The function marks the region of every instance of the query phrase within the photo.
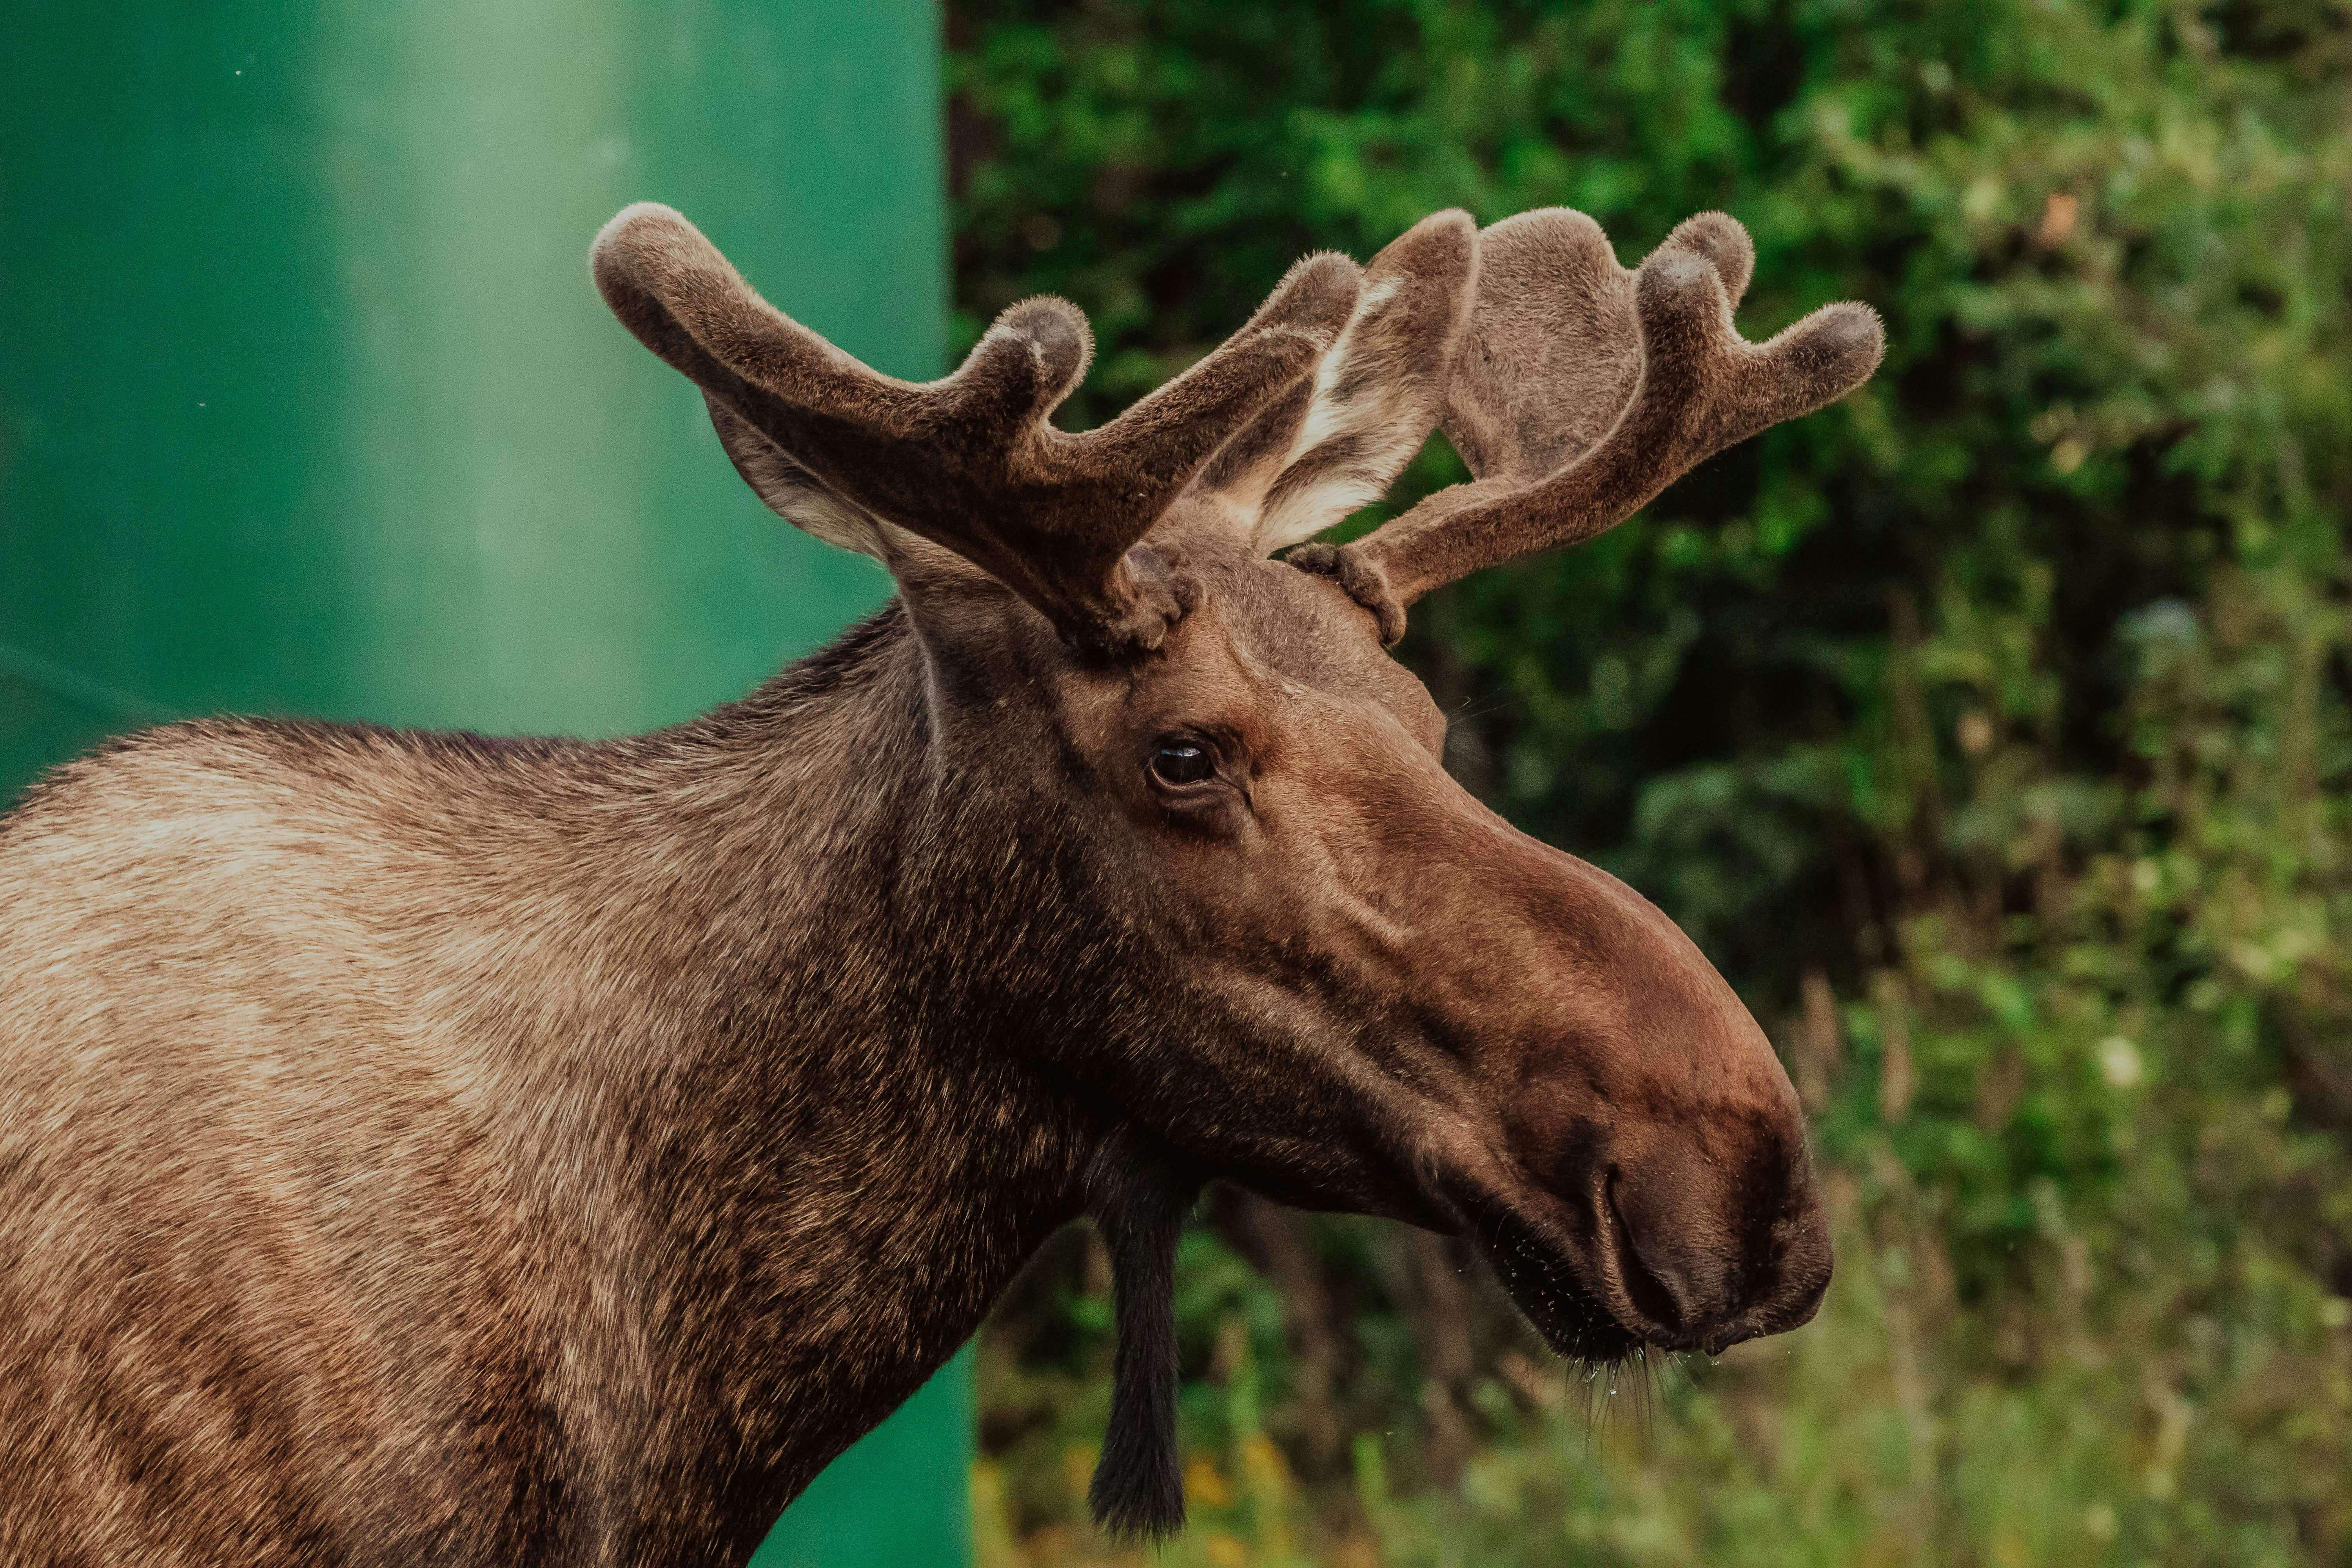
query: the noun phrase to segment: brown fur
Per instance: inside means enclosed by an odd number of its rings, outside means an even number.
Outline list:
[[[885,554],[902,586],[892,608],[751,697],[677,729],[619,742],[502,741],[320,725],[209,721],[145,733],[58,771],[0,829],[0,1562],[35,1563],[740,1563],[788,1499],[949,1357],[1038,1243],[1083,1211],[1134,1232],[1120,1296],[1138,1418],[1113,1436],[1139,1478],[1106,1512],[1149,1529],[1167,1523],[1163,1264],[1189,1184],[1213,1173],[1292,1202],[1379,1214],[1472,1237],[1562,1350],[1607,1358],[1643,1344],[1716,1347],[1810,1317],[1830,1271],[1794,1095],[1752,1019],[1686,938],[1632,889],[1504,825],[1443,773],[1441,717],[1339,583],[1262,559],[1256,509],[1295,462],[1343,470],[1297,430],[1342,428],[1377,470],[1424,435],[1473,295],[1490,327],[1496,279],[1453,217],[1417,229],[1395,289],[1362,290],[1351,262],[1310,258],[1228,349],[1097,447],[1042,426],[1085,359],[1066,307],[1017,308],[948,383],[885,384],[760,303],[677,216],[632,208],[599,242],[599,277],[625,321],[700,384],[745,477],[813,531]],[[1207,748],[1213,775],[1174,786],[1150,771],[1170,736]],[[1220,445],[1270,417],[1288,437]]]

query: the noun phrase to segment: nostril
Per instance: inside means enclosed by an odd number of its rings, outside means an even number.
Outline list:
[[[1811,1210],[1778,1254],[1775,1288],[1755,1311],[1762,1332],[1779,1332],[1798,1327],[1811,1320],[1821,1306],[1833,1273],[1833,1253],[1822,1219],[1817,1207]]]
[[[1689,1315],[1685,1291],[1668,1271],[1660,1270],[1645,1259],[1618,1197],[1618,1173],[1612,1166],[1604,1184],[1604,1202],[1608,1210],[1620,1281],[1633,1306],[1646,1320],[1676,1335],[1685,1330]]]

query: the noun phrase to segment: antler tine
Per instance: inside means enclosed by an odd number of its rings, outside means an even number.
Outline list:
[[[1202,462],[1253,414],[1309,370],[1347,320],[1357,292],[1353,264],[1332,257],[1300,263],[1246,327],[1197,364],[1097,430],[1074,436],[1047,422],[1084,374],[1093,349],[1084,316],[1065,300],[1040,297],[1008,308],[952,375],[926,384],[904,382],[872,370],[764,302],[681,215],[653,203],[621,212],[598,237],[591,256],[595,279],[609,305],[643,342],[844,504],[952,550],[1022,595],[1075,644],[1101,651],[1155,647],[1190,603],[1190,586],[1158,552],[1136,545]]]
[[[1582,214],[1552,208],[1511,218],[1481,234],[1478,291],[1468,341],[1457,362],[1442,425],[1475,478],[1434,494],[1350,549],[1340,577],[1390,625],[1402,626],[1402,607],[1436,587],[1493,564],[1591,538],[1631,515],[1699,461],[1774,424],[1828,405],[1866,380],[1883,355],[1884,334],[1874,311],[1853,302],[1825,306],[1759,346],[1739,338],[1730,318],[1754,265],[1745,229],[1719,212],[1686,219],[1634,273],[1620,268],[1600,227]]]

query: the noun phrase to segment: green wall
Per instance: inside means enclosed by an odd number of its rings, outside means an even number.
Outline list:
[[[946,335],[936,15],[928,1],[340,0],[214,0],[201,6],[130,0],[113,6],[14,6],[0,38],[0,796],[103,735],[170,717],[232,710],[599,735],[647,728],[735,695],[882,598],[887,584],[869,563],[809,542],[766,513],[727,466],[694,391],[609,320],[585,275],[586,242],[621,205],[652,197],[685,210],[776,303],[887,371],[935,374]],[[960,1365],[833,1469],[794,1510],[760,1560],[845,1567],[961,1558],[968,1392]]]

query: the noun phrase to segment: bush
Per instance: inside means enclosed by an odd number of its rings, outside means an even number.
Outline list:
[[[2240,0],[2212,7],[2026,0],[1450,5],[1432,0],[1296,5],[992,0],[950,15],[960,322],[970,338],[1011,298],[1050,289],[1088,309],[1103,343],[1083,420],[1157,383],[1238,323],[1296,254],[1330,245],[1364,256],[1432,208],[1464,205],[1483,221],[1551,203],[1591,212],[1632,260],[1688,212],[1722,206],[1750,227],[1759,258],[1742,329],[1759,338],[1830,298],[1868,300],[1888,319],[1888,364],[1864,393],[1714,462],[1601,542],[1475,579],[1423,603],[1404,651],[1454,717],[1455,770],[1519,824],[1628,878],[1693,932],[1776,1034],[1814,1119],[1842,1251],[1822,1318],[1798,1334],[1591,1386],[1548,1358],[1447,1242],[1361,1221],[1305,1218],[1221,1192],[1183,1258],[1193,1527],[1171,1563],[2316,1563],[2352,1561],[2352,661],[2345,522],[2351,510],[2352,13],[2334,0]],[[983,1339],[982,1520],[992,1565],[1108,1560],[1076,1510],[1102,1419],[1108,1343],[1104,1270],[1075,1233],[1042,1258]],[[1398,499],[1455,477],[1438,440]]]

